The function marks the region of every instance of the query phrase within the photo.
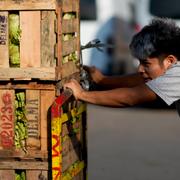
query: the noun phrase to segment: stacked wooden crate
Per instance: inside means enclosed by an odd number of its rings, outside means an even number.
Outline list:
[[[59,87],[57,83],[74,76],[78,78],[79,74],[80,43],[79,38],[79,0],[1,0],[0,3],[0,179],[13,179],[25,176],[26,179],[52,179],[51,146],[51,114],[50,109],[55,99],[60,93]],[[18,17],[19,25],[19,34],[16,50],[16,58],[12,57],[12,37],[10,37],[11,30],[10,17]],[[62,175],[57,178],[62,179]],[[62,133],[58,134],[61,138]]]

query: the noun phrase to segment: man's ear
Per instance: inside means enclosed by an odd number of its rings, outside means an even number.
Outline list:
[[[164,65],[166,69],[170,68],[171,66],[177,62],[177,58],[173,55],[168,55],[164,60]]]

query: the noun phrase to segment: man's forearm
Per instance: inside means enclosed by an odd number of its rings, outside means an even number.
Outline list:
[[[72,89],[74,96],[76,99],[80,100],[94,104],[106,106],[119,107],[124,107],[131,106],[145,102],[155,100],[157,97],[155,93],[151,90],[144,84],[130,88],[118,88],[110,90],[102,91],[87,91],[83,90],[79,83],[76,80],[72,79],[72,80],[64,85],[65,88],[69,88]]]
[[[120,88],[125,87],[133,87],[144,83],[144,81],[142,77],[141,78],[140,74],[136,73],[137,74],[134,74],[116,77],[117,76],[106,76],[100,81],[99,81],[98,85],[100,85],[100,86],[105,88],[106,89]]]
[[[84,91],[81,95],[79,99],[87,102],[90,103],[99,105],[116,107],[120,106],[118,102],[117,101],[117,97],[115,98],[113,97],[115,96],[108,91]]]
[[[133,105],[132,99],[133,101],[132,94],[133,93],[129,93],[130,88],[118,88],[120,89],[116,89],[105,91],[83,91],[79,97],[79,99],[90,103],[99,105],[115,107],[124,107],[131,106]]]

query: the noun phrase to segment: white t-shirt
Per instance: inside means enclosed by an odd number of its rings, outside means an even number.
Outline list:
[[[172,67],[167,70],[166,73],[146,83],[147,86],[153,91],[163,100],[169,105],[170,105],[175,102],[177,111],[179,111],[178,112],[180,116],[180,63],[179,61],[173,65],[172,66]]]

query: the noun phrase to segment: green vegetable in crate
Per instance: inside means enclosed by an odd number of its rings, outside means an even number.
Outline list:
[[[26,180],[26,178],[25,171],[19,170],[17,172],[16,170],[15,176],[15,180]]]
[[[75,13],[71,12],[70,13],[66,13],[63,15],[63,19],[68,20],[76,18],[76,17]]]
[[[19,46],[14,44],[9,44],[9,53],[10,65],[13,67],[19,67],[20,65],[20,59]]]
[[[69,61],[77,62],[78,60],[78,58],[76,52],[74,52],[68,55],[64,56],[62,62],[63,64],[68,62]]]
[[[16,148],[20,148],[26,152],[26,145],[27,133],[28,135],[27,130],[27,121],[25,113],[26,113],[25,110],[25,93],[23,92],[18,92],[20,93],[16,93],[15,106],[16,109],[15,110],[16,119],[15,130],[15,144]]]
[[[68,62],[69,60],[69,56],[67,55],[68,56],[64,56],[62,60],[63,65],[64,64]]]
[[[9,54],[10,66],[13,67],[19,67],[20,65],[20,53],[19,48],[21,32],[20,28],[20,24],[19,15],[17,14],[9,14]]]
[[[63,34],[63,41],[67,41],[72,39],[74,36],[72,33],[66,33],[68,34]]]
[[[20,28],[20,24],[19,15],[17,14],[10,14],[9,17],[9,34],[10,42],[14,44],[19,45],[21,31]]]
[[[76,52],[73,52],[75,53],[71,53],[69,56],[69,59],[73,61],[74,62],[76,62],[78,58]]]

